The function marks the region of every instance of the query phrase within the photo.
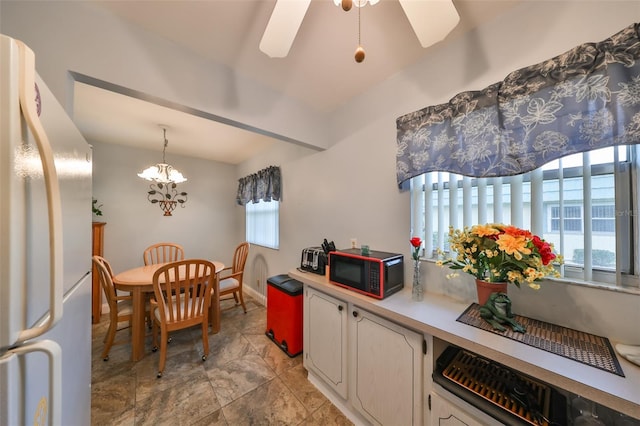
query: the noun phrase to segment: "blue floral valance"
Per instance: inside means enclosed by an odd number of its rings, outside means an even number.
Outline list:
[[[397,184],[426,172],[445,171],[475,177],[511,176],[531,171],[552,160],[571,154],[615,145],[640,143],[640,24],[633,24],[611,37],[599,43],[586,43],[550,60],[511,73],[504,80],[479,91],[462,92],[447,103],[429,107],[397,118]]]
[[[281,175],[280,168],[276,166],[272,166],[240,179],[239,182],[236,201],[238,205],[246,205],[249,201],[256,203],[262,200],[268,202],[272,200],[280,201],[281,195]]]

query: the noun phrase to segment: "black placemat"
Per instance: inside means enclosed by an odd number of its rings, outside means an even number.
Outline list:
[[[607,338],[514,314],[514,319],[527,328],[525,333],[514,332],[507,326],[507,330],[503,332],[496,330],[480,316],[478,303],[473,303],[457,318],[458,322],[473,326],[508,338],[585,364],[620,376],[625,377],[611,344]]]

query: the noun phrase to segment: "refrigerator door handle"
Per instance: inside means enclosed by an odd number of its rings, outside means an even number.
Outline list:
[[[20,356],[34,352],[43,352],[48,356],[49,364],[49,403],[47,404],[46,400],[42,401],[38,404],[38,412],[34,413],[34,424],[46,424],[43,422],[35,423],[36,418],[43,420],[41,417],[45,411],[48,415],[48,425],[57,425],[61,424],[62,371],[61,353],[61,349],[57,342],[50,340],[37,340],[16,347],[9,350],[6,355],[14,354]],[[21,405],[25,407],[24,400]]]
[[[61,199],[59,186],[52,148],[38,116],[35,99],[35,60],[33,51],[21,42],[16,40],[18,46],[20,70],[19,75],[19,95],[21,110],[27,124],[35,139],[42,163],[44,179],[47,197],[49,232],[50,280],[50,303],[48,319],[41,325],[22,331],[18,338],[18,343],[40,336],[56,324],[62,316],[63,298],[63,260]]]

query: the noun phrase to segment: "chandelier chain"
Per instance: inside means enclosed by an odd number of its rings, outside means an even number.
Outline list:
[[[164,139],[163,152],[163,163],[166,163],[165,155],[166,151],[166,148],[168,144],[168,141],[166,137],[166,128],[163,128]]]

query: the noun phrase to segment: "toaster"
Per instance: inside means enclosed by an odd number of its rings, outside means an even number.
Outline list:
[[[301,259],[300,269],[308,272],[312,272],[321,275],[325,275],[325,268],[328,263],[327,255],[322,247],[309,247],[302,250]]]

